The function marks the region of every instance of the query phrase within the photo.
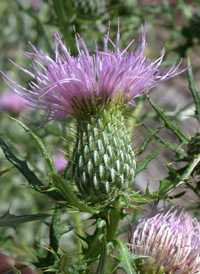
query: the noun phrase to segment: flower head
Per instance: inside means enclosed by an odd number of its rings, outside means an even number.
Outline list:
[[[200,273],[200,225],[198,221],[186,212],[175,207],[171,208],[173,209],[159,211],[152,213],[143,219],[139,221],[135,227],[131,229],[131,238],[130,240],[132,252],[136,254],[141,254],[150,256],[150,259],[145,259],[139,266],[142,272],[139,273],[157,273],[190,274]],[[154,272],[149,271],[153,269]]]
[[[97,47],[94,54],[90,55],[86,45],[82,38],[77,34],[75,34],[77,48],[79,53],[77,57],[71,56],[70,52],[60,38],[59,34],[55,33],[55,60],[44,54],[42,51],[38,52],[36,48],[32,45],[33,53],[26,52],[22,53],[33,61],[31,66],[35,72],[33,73],[21,67],[18,67],[34,79],[29,84],[29,88],[25,88],[17,84],[3,73],[4,79],[12,89],[18,93],[30,103],[35,108],[44,110],[45,114],[43,124],[49,121],[58,119],[69,114],[75,114],[77,105],[74,101],[78,101],[80,108],[89,103],[95,104],[98,99],[103,106],[106,100],[114,100],[117,96],[120,103],[130,102],[135,98],[146,92],[158,84],[175,76],[182,72],[175,72],[179,66],[174,64],[168,72],[162,73],[160,66],[164,56],[164,49],[162,56],[153,62],[142,55],[147,44],[145,40],[146,28],[142,29],[142,34],[137,43],[133,51],[129,53],[128,49],[134,41],[134,40],[122,51],[119,50],[119,43],[120,35],[118,23],[118,32],[115,44],[110,38],[109,31],[104,38],[104,51],[99,51]],[[16,85],[20,89],[28,93],[22,94],[11,85]],[[109,42],[113,48],[113,51],[108,49]],[[37,64],[41,69],[36,68]],[[8,83],[7,80],[12,83]]]

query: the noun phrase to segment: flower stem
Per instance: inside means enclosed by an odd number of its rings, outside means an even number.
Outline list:
[[[109,241],[113,240],[116,234],[118,226],[120,219],[120,212],[118,212],[114,209],[112,209],[109,214],[102,219],[101,220],[98,224],[97,222],[97,228],[95,232],[92,237],[92,240],[89,246],[84,255],[84,259],[90,259],[98,257],[101,251],[103,242],[102,243],[102,239],[105,235],[107,241]]]
[[[73,213],[72,216],[74,222],[76,234],[82,236],[83,236],[82,224],[81,217],[79,212],[75,213]],[[78,236],[77,238],[77,247],[78,257],[81,261],[82,257],[82,245],[81,240]]]

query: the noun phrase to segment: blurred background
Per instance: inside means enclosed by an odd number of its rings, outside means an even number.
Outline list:
[[[30,78],[8,60],[10,59],[22,67],[32,71],[30,66],[31,60],[20,52],[32,51],[29,41],[39,50],[54,58],[54,33],[58,32],[70,50],[72,55],[77,55],[77,49],[75,44],[74,29],[83,37],[91,54],[94,53],[96,40],[99,50],[103,50],[103,39],[110,21],[110,37],[115,42],[117,30],[118,16],[120,20],[120,49],[123,50],[133,39],[137,40],[141,32],[141,25],[146,24],[148,45],[145,50],[145,55],[153,61],[160,57],[163,47],[165,48],[164,71],[169,66],[183,58],[180,70],[187,66],[188,56],[192,62],[200,57],[200,1],[164,0],[151,1],[145,0],[30,0],[1,0],[0,19],[0,69],[17,83],[27,88]],[[62,151],[68,149],[68,144],[60,137],[70,138],[70,118],[51,123],[39,130],[37,129],[38,125],[23,119],[23,117],[33,120],[40,120],[41,113],[31,108],[0,79],[0,130],[0,134],[9,145],[10,149],[21,159],[25,159],[30,167],[42,181],[48,183],[49,170],[37,147],[29,135],[8,116],[14,117],[22,121],[36,133],[43,141],[54,158],[56,167],[61,174],[67,164],[67,159]],[[166,115],[172,120],[178,123],[182,131],[188,136],[193,136],[199,129],[198,123],[192,116],[194,112],[194,105],[191,93],[188,87],[187,72],[156,87],[149,93],[157,104],[165,109]],[[28,188],[26,179],[13,167],[8,173],[0,174],[0,217],[9,209],[12,214],[19,215],[51,212],[52,205],[45,196]],[[39,246],[46,246],[48,239],[48,218],[46,222],[37,221],[18,226],[16,231],[12,228],[0,228],[0,252],[26,259],[30,261],[34,260],[36,253],[42,256],[45,251]],[[168,171],[165,165],[173,161],[174,154],[169,149],[165,149],[148,165],[148,169],[138,173],[134,183],[134,189],[144,191],[149,183],[150,190],[154,191],[159,187],[158,179],[165,178]],[[137,149],[148,133],[147,127],[154,129],[163,124],[144,96],[135,101],[136,105],[135,114],[138,119],[134,119],[131,123],[133,129],[133,148]],[[158,134],[169,143],[179,145],[174,133],[164,128]],[[67,236],[63,236],[63,249],[67,248],[75,253],[73,232],[69,232]],[[180,198],[179,203],[190,206],[194,205],[195,197],[188,189],[187,195]],[[0,149],[0,172],[13,166],[5,158]],[[62,219],[70,231],[73,226],[73,219],[69,213],[64,213]],[[157,140],[153,140],[141,157],[140,161],[147,154],[157,148],[160,144]],[[195,80],[198,87],[200,71],[199,60],[192,66]],[[176,163],[177,169],[181,167],[181,164]],[[129,50],[134,48],[135,42]],[[109,49],[113,50],[111,44]]]

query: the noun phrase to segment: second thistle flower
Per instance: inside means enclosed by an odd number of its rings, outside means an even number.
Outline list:
[[[139,262],[137,266],[140,274],[196,274],[200,273],[200,225],[196,218],[192,218],[192,216],[186,212],[175,207],[170,208],[172,209],[166,209],[159,211],[153,212],[143,219],[140,220],[136,226],[131,228],[130,237],[131,251],[135,254],[141,254],[149,256],[149,259],[146,259]]]

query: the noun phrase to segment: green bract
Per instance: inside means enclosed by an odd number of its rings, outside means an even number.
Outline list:
[[[123,106],[114,103],[110,103],[102,108],[102,104],[98,104],[93,107],[92,113],[83,112],[83,115],[77,118],[77,133],[76,144],[74,149],[72,158],[73,164],[72,170],[74,179],[81,195],[83,198],[95,203],[114,198],[114,196],[118,196],[123,191],[128,192],[131,184],[134,178],[136,165],[134,153],[131,146],[131,141],[126,128],[123,113]]]

